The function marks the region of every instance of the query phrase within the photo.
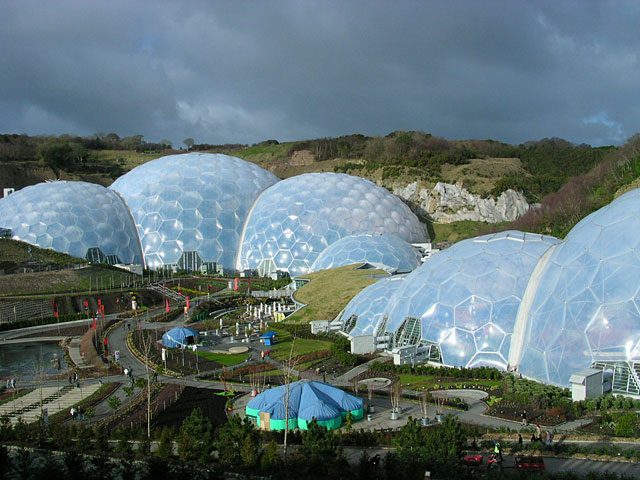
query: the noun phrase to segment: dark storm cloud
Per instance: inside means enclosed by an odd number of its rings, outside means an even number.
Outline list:
[[[638,38],[639,10],[636,2],[521,2],[517,1],[401,2],[346,1],[188,2],[1,2],[0,32],[0,132],[91,134],[96,131],[117,132],[122,135],[144,134],[148,140],[171,139],[178,144],[189,135],[201,142],[253,142],[271,138],[289,140],[354,133],[384,134],[397,129],[422,130],[450,138],[492,138],[516,143],[552,135],[594,144],[619,143],[638,130],[639,104]]]

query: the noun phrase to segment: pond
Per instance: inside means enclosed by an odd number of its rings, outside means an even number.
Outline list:
[[[13,375],[17,380],[34,380],[42,376],[53,376],[65,370],[67,367],[64,357],[64,351],[57,342],[35,342],[31,343],[0,345],[0,380],[4,381]]]

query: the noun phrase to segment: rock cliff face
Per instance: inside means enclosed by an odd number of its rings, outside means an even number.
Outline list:
[[[436,222],[447,223],[466,220],[479,221],[494,223],[512,221],[527,212],[530,206],[523,195],[513,190],[508,190],[502,193],[497,199],[491,198],[484,198],[469,192],[461,186],[443,183],[437,183],[433,189],[429,189],[422,186],[417,181],[404,186],[394,187],[393,192],[408,203],[418,214],[427,215]]]

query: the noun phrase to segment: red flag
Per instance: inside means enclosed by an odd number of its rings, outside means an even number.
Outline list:
[[[96,330],[96,319],[94,315],[93,320],[93,330]]]
[[[88,302],[86,299],[84,303],[85,308],[88,308]]]
[[[186,305],[187,311],[189,310],[190,306],[189,296],[187,296],[186,299]]]
[[[55,317],[58,318],[59,316],[59,314],[57,310],[54,312]]]
[[[248,283],[248,287],[252,286],[251,285],[251,281],[249,278]]]
[[[239,282],[239,278],[235,278],[234,290],[237,291],[238,289]]]
[[[101,305],[101,307],[100,311],[103,321],[105,317],[105,309],[104,305]]]
[[[166,305],[166,311],[167,313],[170,311],[169,302],[168,304],[168,299],[165,299]]]

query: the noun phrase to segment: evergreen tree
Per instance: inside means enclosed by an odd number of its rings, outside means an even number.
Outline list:
[[[259,434],[251,422],[247,417],[243,420],[237,415],[233,415],[228,421],[220,430],[216,445],[218,449],[220,463],[227,465],[239,465],[243,463],[243,455],[242,451],[243,447],[247,446],[247,459],[249,459],[251,453],[250,449],[258,443]],[[251,439],[246,443],[248,437]]]
[[[171,432],[166,426],[162,431],[158,448],[156,452],[156,456],[164,460],[170,459],[173,455],[173,444]]]
[[[192,411],[191,415],[184,420],[180,432],[180,438],[178,448],[178,455],[183,460],[197,460],[203,462],[207,462],[212,448],[212,425],[208,418],[204,416],[203,412],[199,407]]]
[[[273,440],[266,445],[261,461],[261,467],[265,470],[270,470],[280,466],[282,462],[279,451],[279,447],[277,443]]]

